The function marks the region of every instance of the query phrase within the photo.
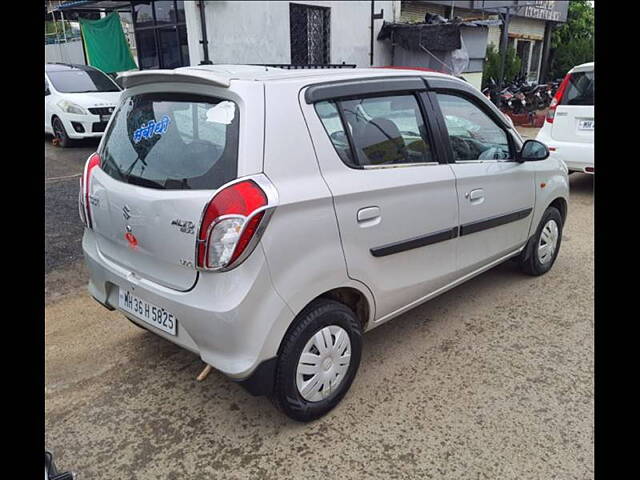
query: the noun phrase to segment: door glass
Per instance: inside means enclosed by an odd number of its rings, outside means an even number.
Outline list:
[[[183,0],[179,0],[176,2],[177,8],[177,20],[180,24],[185,22],[184,1]]]
[[[134,22],[137,27],[149,26],[153,25],[153,21],[152,2],[148,1],[149,2],[138,3],[134,5]]]
[[[437,97],[445,122],[453,152],[454,161],[500,160],[512,158],[510,150],[507,132],[500,127],[484,112],[480,108],[464,98],[456,95],[438,93]]]
[[[180,59],[180,53],[177,34],[176,27],[168,27],[159,29],[158,30],[159,45],[161,54],[161,68],[170,69],[176,68],[182,66],[182,63]]]
[[[421,111],[414,95],[401,95],[338,101],[344,116],[343,118],[353,141],[357,158],[355,163],[360,166],[433,162],[434,159],[428,139]]]
[[[178,26],[180,48],[182,53],[182,66],[189,66],[190,64],[189,52],[188,45],[186,27],[184,26]]]
[[[159,68],[159,62],[156,47],[154,30],[138,30],[137,42],[138,56],[141,69],[150,69]]]
[[[317,102],[315,108],[323,124],[326,131],[342,161],[349,165],[354,165],[349,143],[337,108],[335,102],[331,101]]]
[[[154,4],[156,19],[156,24],[165,24],[163,23],[175,24],[177,20],[176,19],[176,14],[175,5],[173,0],[156,0]]]

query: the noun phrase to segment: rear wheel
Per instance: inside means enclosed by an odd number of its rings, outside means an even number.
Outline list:
[[[360,323],[353,311],[343,304],[332,300],[320,299],[313,302],[298,315],[293,326],[284,338],[277,366],[274,393],[274,401],[280,409],[291,418],[298,421],[311,421],[324,415],[336,406],[348,391],[358,369],[361,355],[362,337]]]
[[[52,124],[53,131],[54,137],[58,139],[58,143],[60,147],[65,148],[69,147],[71,142],[70,138],[68,136],[64,126],[62,122],[58,117],[54,117]]]
[[[549,207],[544,213],[541,220],[535,235],[529,241],[525,250],[525,256],[520,260],[521,269],[527,274],[536,276],[541,275],[550,270],[554,263],[559,252],[562,236],[563,220],[559,210],[554,207]]]

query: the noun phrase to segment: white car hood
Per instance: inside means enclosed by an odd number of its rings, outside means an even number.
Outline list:
[[[61,94],[62,98],[86,108],[91,107],[114,106],[118,104],[122,92],[103,92],[81,93],[69,93]]]

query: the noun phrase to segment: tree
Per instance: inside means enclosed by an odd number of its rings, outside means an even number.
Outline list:
[[[487,85],[492,77],[498,84],[499,79],[501,56],[499,51],[493,43],[488,45],[483,70],[483,78],[482,76],[483,87]],[[518,57],[514,48],[511,45],[507,50],[505,62],[504,78],[507,82],[512,79],[520,72],[521,64],[521,59]]]
[[[550,78],[562,78],[573,66],[592,61],[594,57],[594,10],[590,0],[572,0],[569,5],[566,23],[553,30],[551,41],[551,59]]]

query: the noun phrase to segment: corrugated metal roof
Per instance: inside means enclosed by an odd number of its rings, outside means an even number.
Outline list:
[[[130,9],[131,2],[127,1],[107,0],[73,0],[62,3],[52,11],[88,10],[103,10]]]

